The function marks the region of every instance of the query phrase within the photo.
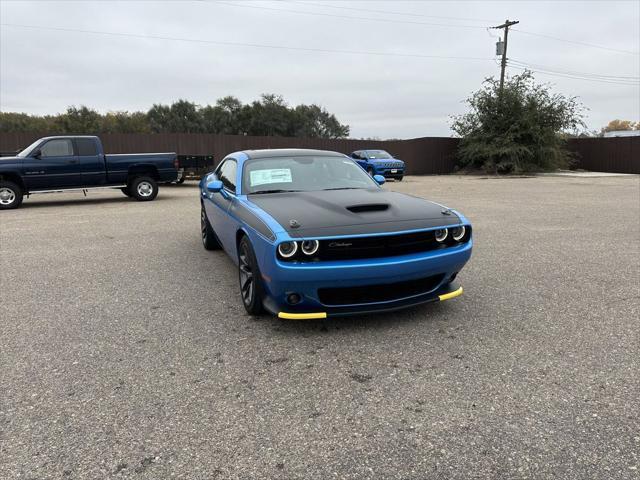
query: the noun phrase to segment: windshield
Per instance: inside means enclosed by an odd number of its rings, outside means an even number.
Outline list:
[[[42,140],[43,139],[38,139],[30,145],[24,149],[20,151],[17,155],[17,157],[24,158],[28,156],[36,147]]]
[[[291,191],[307,191],[372,188],[377,186],[374,180],[359,166],[352,160],[346,157],[328,156],[296,156],[292,157],[278,157],[250,160],[244,163],[243,178],[243,194],[273,193]]]
[[[369,159],[391,159],[393,158],[390,154],[385,151],[381,150],[370,150],[366,152]]]

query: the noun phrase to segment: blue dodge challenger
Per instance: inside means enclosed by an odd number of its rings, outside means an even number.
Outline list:
[[[215,170],[202,178],[200,185],[202,242],[207,250],[222,248],[238,266],[240,296],[248,314],[257,315],[265,309],[278,317],[288,319],[309,319],[394,310],[428,302],[446,300],[462,294],[462,288],[453,281],[469,259],[472,251],[472,231],[470,223],[462,214],[441,205],[419,198],[381,189],[385,177],[378,175],[372,177],[351,158],[337,152],[297,149],[279,149],[235,152],[225,157]]]

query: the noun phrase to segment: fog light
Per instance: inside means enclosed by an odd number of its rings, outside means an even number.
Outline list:
[[[320,245],[318,240],[306,240],[302,242],[301,247],[302,250],[305,254],[310,256],[314,254],[318,251]]]
[[[465,236],[466,230],[465,226],[460,226],[453,229],[452,230],[452,236],[455,241],[459,241]]]
[[[284,258],[291,258],[297,252],[298,246],[296,242],[284,242],[278,245],[278,250],[279,254]]]
[[[445,241],[448,235],[448,229],[440,229],[435,231],[435,237],[436,241],[441,243]]]
[[[287,301],[290,305],[294,305],[299,303],[301,300],[302,299],[300,295],[296,293],[291,293],[287,295]]]

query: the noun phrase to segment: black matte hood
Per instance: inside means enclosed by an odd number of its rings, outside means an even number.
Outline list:
[[[441,206],[423,199],[399,193],[374,188],[372,189],[353,189],[249,195],[249,200],[270,215],[293,237],[319,237],[383,233],[451,225],[459,223],[459,218],[453,213],[444,214],[445,209]]]

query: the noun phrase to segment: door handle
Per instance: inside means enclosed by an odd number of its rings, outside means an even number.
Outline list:
[[[77,164],[78,162],[78,160],[73,159],[71,160],[70,160],[66,163],[73,164]]]

